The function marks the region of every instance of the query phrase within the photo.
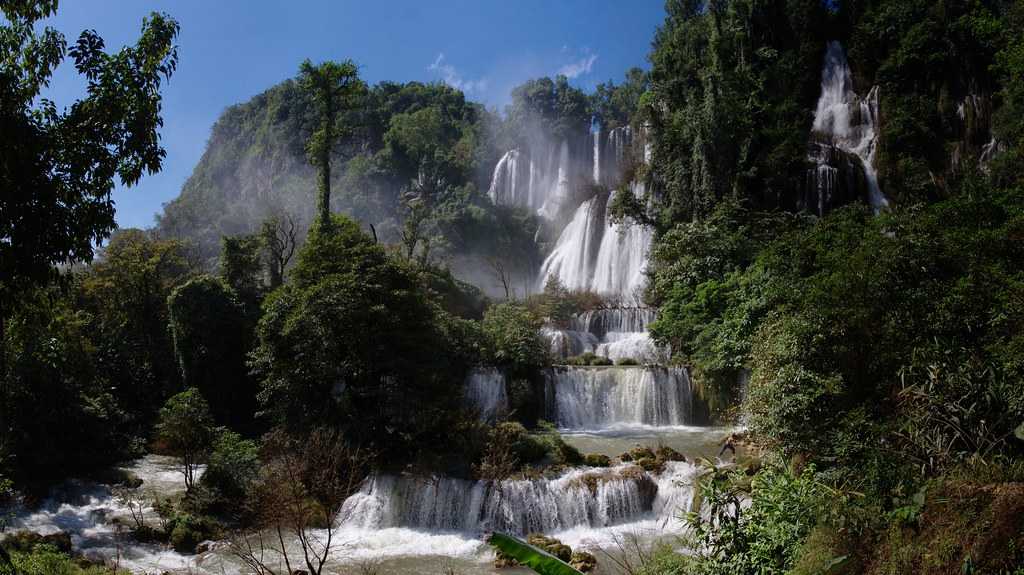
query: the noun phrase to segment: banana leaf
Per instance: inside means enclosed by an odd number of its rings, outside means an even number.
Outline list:
[[[523,565],[531,569],[540,575],[584,575],[556,557],[511,535],[495,532],[488,539],[488,543],[497,549],[508,555]]]

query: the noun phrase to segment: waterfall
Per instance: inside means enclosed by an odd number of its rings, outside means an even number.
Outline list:
[[[652,240],[652,231],[646,227],[624,223],[614,223],[606,209],[607,200],[599,195],[582,203],[576,211],[573,218],[560,235],[552,251],[542,264],[539,288],[543,289],[550,276],[557,276],[568,289],[593,291],[602,295],[635,298],[645,282],[646,255]],[[643,185],[634,185],[634,193],[643,193]]]
[[[645,363],[660,362],[668,358],[659,350],[647,332],[609,332],[593,350],[595,354],[606,357],[614,361],[627,358]]]
[[[571,200],[572,182],[572,159],[568,140],[562,140],[556,144],[544,139],[538,139],[523,151],[516,149],[510,150],[499,160],[492,174],[488,195],[496,205],[516,206],[526,208],[549,220],[556,220]]]
[[[823,141],[818,146],[831,146],[858,159],[868,191],[868,201],[877,210],[889,204],[879,187],[874,161],[877,141],[879,90],[875,85],[863,99],[854,92],[850,69],[844,50],[839,42],[833,41],[828,44],[821,80],[822,93],[817,103],[812,132]],[[814,181],[818,195],[817,201],[819,213],[823,213],[832,200],[840,183],[839,168],[829,161],[834,155],[822,150],[812,152],[809,159],[818,164],[808,176]]]
[[[681,368],[640,367],[572,368],[552,368],[548,375],[547,391],[552,420],[563,429],[597,429],[617,425],[675,426],[688,424],[693,420],[690,382],[686,370]]]
[[[602,183],[601,174],[601,132],[599,128],[598,130],[592,132],[591,136],[593,140],[593,171],[592,176],[595,183]]]
[[[529,204],[529,197],[524,198],[519,195],[520,171],[520,166],[519,162],[520,154],[518,150],[514,149],[508,151],[499,161],[493,173],[488,194],[495,204],[504,205],[514,205]]]
[[[613,223],[610,214],[606,214],[605,229],[599,249],[591,289],[597,293],[635,296],[644,283],[644,271],[646,267],[647,251],[651,245],[653,234],[651,229],[644,226],[626,223]],[[631,183],[632,192],[640,198],[646,195],[642,184]],[[619,192],[612,192],[611,199]]]
[[[604,224],[604,204],[599,197],[594,197],[582,203],[576,211],[572,219],[559,236],[555,246],[541,266],[541,290],[551,276],[557,276],[569,290],[587,290],[591,288],[591,283],[594,272],[594,264],[598,256]]]
[[[691,479],[696,469],[688,463],[670,463],[661,475],[655,476],[629,464],[607,469],[589,468],[573,469],[556,478],[470,481],[446,477],[423,477],[379,475],[367,480],[359,492],[346,501],[339,518],[340,525],[367,529],[402,527],[470,532],[483,531],[504,531],[523,535],[529,533],[552,533],[575,527],[599,528],[652,518],[669,518],[689,505],[693,492]]]
[[[508,401],[505,377],[501,371],[495,368],[477,368],[470,372],[465,382],[465,393],[467,404],[478,412],[482,420],[489,421],[494,421],[508,410]]]

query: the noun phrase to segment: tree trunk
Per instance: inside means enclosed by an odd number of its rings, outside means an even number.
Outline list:
[[[330,204],[331,187],[330,180],[330,153],[328,146],[321,154],[319,170],[319,188],[318,209],[321,228],[327,228],[330,224],[331,219]]]

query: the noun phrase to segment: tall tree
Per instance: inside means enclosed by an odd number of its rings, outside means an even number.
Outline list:
[[[318,221],[321,226],[329,226],[331,222],[330,214],[331,174],[331,154],[335,146],[344,135],[346,131],[342,121],[345,111],[355,107],[355,102],[366,88],[358,77],[358,71],[354,63],[349,60],[340,63],[334,62],[325,62],[315,66],[308,59],[300,66],[300,84],[312,99],[317,117],[316,126],[307,143],[307,152],[311,163],[318,168]]]

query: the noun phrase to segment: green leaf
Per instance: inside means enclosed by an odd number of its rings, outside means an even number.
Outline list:
[[[489,544],[541,575],[582,575],[581,573],[556,557],[511,535],[495,532],[488,539]]]
[[[1021,440],[1024,440],[1024,423],[1023,423],[1016,428],[1014,433],[1017,438]]]

